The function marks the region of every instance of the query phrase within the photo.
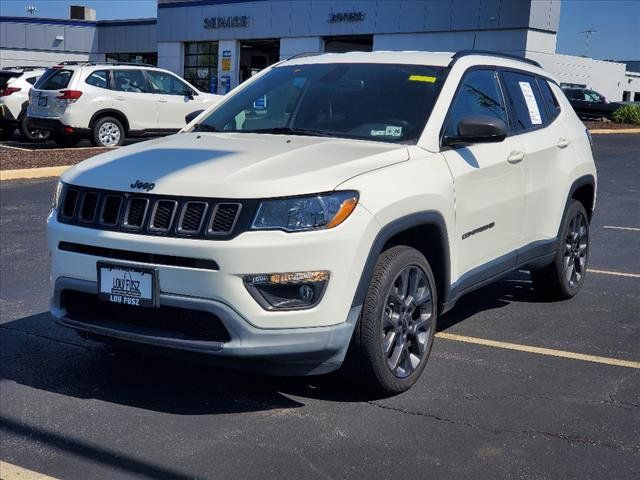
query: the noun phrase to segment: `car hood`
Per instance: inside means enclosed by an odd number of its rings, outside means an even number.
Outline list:
[[[89,159],[66,171],[60,179],[64,182],[87,187],[124,191],[139,191],[131,186],[138,181],[154,184],[153,193],[169,195],[185,195],[201,197],[256,198],[285,196],[328,191],[348,179],[371,170],[408,160],[408,151],[405,146],[378,142],[318,137],[237,133],[182,133],[171,136],[131,145]]]

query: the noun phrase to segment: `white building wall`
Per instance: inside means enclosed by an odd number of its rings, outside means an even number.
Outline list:
[[[632,101],[636,101],[640,102],[640,72],[631,72],[627,71],[623,83],[623,96],[626,91],[628,98],[622,100]]]
[[[24,66],[50,66],[55,65],[63,61],[87,61],[90,57],[90,53],[74,53],[60,52],[42,51],[24,50],[4,49],[0,49],[0,68],[19,65]]]
[[[557,54],[548,54],[533,52],[527,52],[527,57],[537,61],[547,70],[555,76],[560,83],[584,85],[599,92],[611,101],[621,101],[625,78],[625,65],[621,63],[602,61],[589,58]]]
[[[291,57],[291,56],[303,53],[311,53],[322,52],[324,47],[323,37],[315,36],[313,37],[296,37],[282,38],[280,41],[280,60],[283,60]]]

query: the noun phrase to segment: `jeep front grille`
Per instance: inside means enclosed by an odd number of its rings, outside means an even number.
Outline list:
[[[215,199],[198,199],[181,197],[107,191],[71,186],[65,186],[62,193],[58,217],[59,222],[106,230],[123,231],[140,234],[222,239],[227,239],[247,229],[256,202],[252,200],[234,201],[233,202]]]

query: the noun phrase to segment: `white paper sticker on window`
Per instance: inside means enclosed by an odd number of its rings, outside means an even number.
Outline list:
[[[538,105],[532,90],[530,83],[521,81],[519,84],[528,109],[531,122],[532,125],[538,125],[542,124],[542,121]]]

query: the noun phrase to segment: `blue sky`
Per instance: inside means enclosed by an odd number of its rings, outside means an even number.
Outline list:
[[[640,60],[640,0],[562,0],[561,18],[557,49],[558,53],[582,55],[585,49],[585,36],[577,33],[589,29],[595,29],[589,50],[589,56],[600,59]],[[67,18],[68,6],[72,4],[86,5],[96,9],[98,20],[129,18],[156,17],[156,0],[78,0],[72,1],[50,0],[0,0],[0,14],[10,16],[26,16],[25,5],[35,5],[38,9],[37,17]]]

